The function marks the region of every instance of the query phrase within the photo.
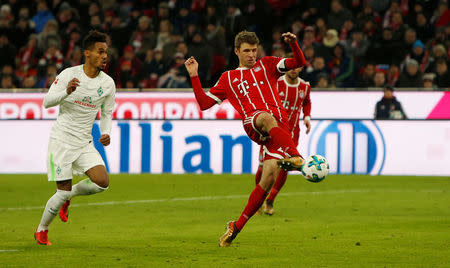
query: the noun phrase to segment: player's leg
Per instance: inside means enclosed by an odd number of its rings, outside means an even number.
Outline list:
[[[275,159],[270,159],[265,161],[264,162],[262,176],[260,182],[251,193],[247,204],[238,220],[236,222],[232,221],[227,224],[227,229],[224,235],[220,238],[219,242],[219,246],[224,247],[230,245],[237,235],[242,229],[247,222],[255,213],[259,209],[263,203],[267,195],[267,192],[272,186],[278,173],[277,162]]]
[[[50,181],[56,181],[57,189],[47,202],[39,225],[38,226],[34,235],[38,244],[44,245],[48,245],[52,244],[48,240],[48,231],[50,223],[51,223],[64,203],[70,198],[72,183],[72,164],[60,164],[67,162],[67,158],[71,158],[72,152],[54,140],[50,139],[49,144],[48,157],[47,161],[48,179]]]
[[[44,245],[52,245],[48,240],[48,230],[50,224],[56,216],[58,212],[65,202],[69,199],[71,190],[71,186],[72,180],[67,180],[65,181],[57,181],[57,189],[54,195],[47,201],[39,226],[38,226],[34,235],[37,242],[37,244]]]
[[[89,195],[94,194],[105,191],[108,187],[109,183],[108,175],[103,161],[101,157],[92,144],[89,144],[75,161],[73,164],[74,171],[75,169],[77,173],[81,174],[85,173],[89,178],[84,179],[77,183],[78,184],[73,185],[69,200],[67,200],[61,208],[59,212],[60,217],[63,222],[67,222],[69,215],[69,211],[68,209],[72,198],[76,196],[83,195]]]
[[[280,170],[274,184],[271,189],[270,193],[267,198],[265,204],[264,209],[264,213],[269,215],[273,215],[274,211],[273,204],[276,197],[279,192],[285,183],[285,182],[287,178],[288,172],[284,170]]]
[[[255,119],[256,127],[261,130],[261,131],[270,135],[270,138],[275,146],[281,150],[285,151],[290,157],[279,161],[278,163],[281,168],[292,170],[297,169],[299,170],[303,161],[303,159],[297,149],[294,143],[290,134],[284,127],[280,126],[275,118],[270,114],[266,112],[260,112]]]
[[[108,189],[109,183],[109,177],[104,164],[103,160],[98,152],[95,148],[91,142],[86,148],[86,149],[74,163],[74,169],[81,173],[85,173],[89,178],[82,180],[73,186],[71,196],[71,198],[76,196],[83,195],[90,195],[102,192]]]
[[[264,157],[264,150],[262,144],[260,147],[259,158],[259,162],[257,171],[255,175],[255,185],[258,185],[261,179],[263,167]]]

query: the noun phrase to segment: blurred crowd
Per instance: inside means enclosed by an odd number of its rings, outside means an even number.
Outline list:
[[[431,90],[448,88],[450,84],[449,64],[450,46],[450,12],[447,1],[419,0],[205,0],[172,0],[166,1],[144,0],[87,0],[73,1],[51,0],[2,0],[0,8],[0,88],[47,88],[54,80],[56,75],[64,68],[82,63],[81,40],[90,29],[95,29],[108,33],[111,38],[106,72],[115,79],[118,88],[190,88],[190,82],[183,64],[187,57],[194,56],[199,63],[199,76],[205,85],[212,86],[224,70],[237,67],[238,60],[233,51],[234,35],[244,29],[256,32],[260,38],[259,57],[267,55],[284,56],[291,50],[281,39],[281,33],[288,31],[295,33],[308,62],[299,75],[317,88],[358,88],[362,90],[372,87],[383,87],[387,85],[398,87],[415,87]]]

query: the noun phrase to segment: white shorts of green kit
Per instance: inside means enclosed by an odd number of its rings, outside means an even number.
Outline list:
[[[91,168],[100,165],[105,166],[103,159],[95,148],[93,142],[89,142],[85,147],[74,147],[55,139],[51,138],[49,142],[47,159],[48,181],[58,181],[71,180],[74,175],[82,175]]]

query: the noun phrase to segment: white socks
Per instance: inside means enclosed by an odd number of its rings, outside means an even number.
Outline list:
[[[66,191],[58,189],[54,195],[49,199],[47,203],[43,214],[41,220],[40,224],[37,229],[37,233],[44,230],[48,230],[49,225],[58,213],[61,207],[65,202],[67,200],[70,198],[70,191]]]
[[[72,191],[66,191],[57,189],[56,193],[49,199],[47,203],[40,223],[37,229],[37,232],[48,230],[49,225],[56,216],[64,203],[69,199],[75,196],[82,195],[89,195],[94,194],[105,191],[108,187],[104,188],[99,186],[88,178],[81,181],[72,187]]]
[[[105,188],[99,186],[88,178],[82,180],[72,187],[72,192],[71,190],[70,198],[80,195],[89,195],[98,193],[107,190],[108,188],[109,187]]]

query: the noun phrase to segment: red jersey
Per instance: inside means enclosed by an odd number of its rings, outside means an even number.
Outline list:
[[[299,122],[301,111],[303,110],[304,117],[306,116],[310,116],[311,106],[310,95],[310,91],[311,87],[309,83],[298,77],[298,83],[294,85],[287,83],[285,76],[283,76],[278,79],[277,84],[277,88],[283,107],[287,110],[287,114],[289,122],[289,127],[292,132],[299,131]]]
[[[252,68],[239,68],[224,72],[214,87],[206,94],[220,104],[223,100],[228,99],[241,116],[243,120],[256,111],[267,111],[281,122],[287,125],[288,119],[286,111],[283,108],[277,89],[277,80],[286,70],[285,63],[285,59],[276,57],[264,57],[256,62]]]

